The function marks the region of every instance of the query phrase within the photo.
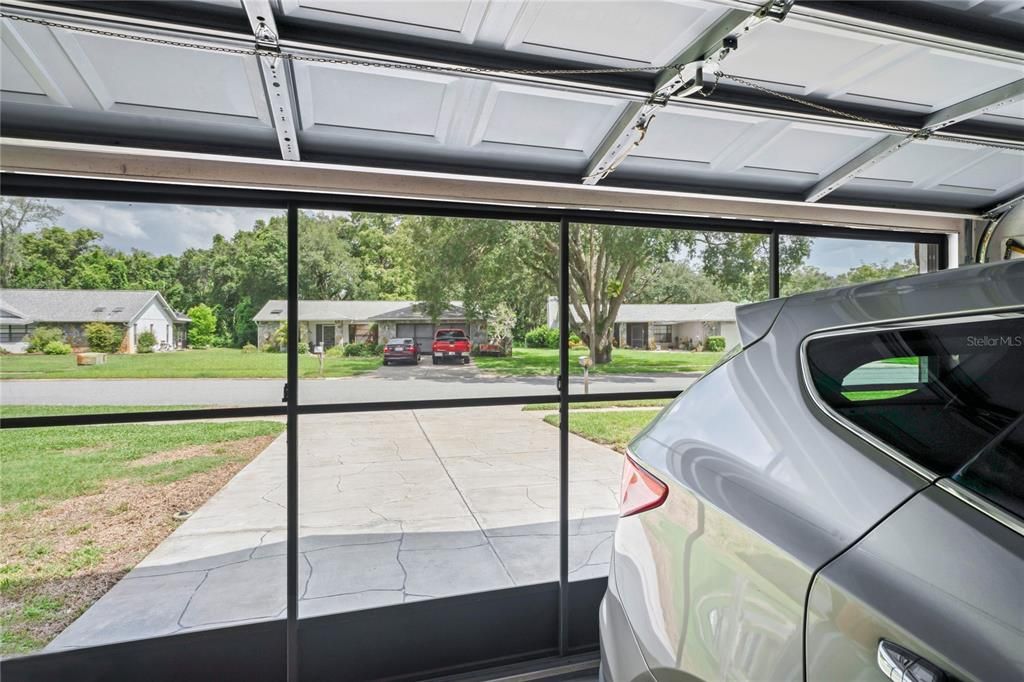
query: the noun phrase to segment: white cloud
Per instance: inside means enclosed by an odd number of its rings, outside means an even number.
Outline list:
[[[230,237],[238,231],[251,229],[258,218],[267,219],[279,212],[268,209],[258,209],[165,204],[147,204],[124,202],[99,202],[76,200],[51,200],[50,203],[62,209],[65,215],[56,222],[67,229],[86,228],[95,230],[104,235],[103,244],[126,251],[135,248],[158,254],[179,254],[187,248],[208,248],[215,234]]]

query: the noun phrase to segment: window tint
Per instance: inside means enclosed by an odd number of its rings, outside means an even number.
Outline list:
[[[463,331],[459,330],[444,330],[437,333],[436,339],[443,341],[450,341],[465,340],[467,337]]]
[[[1024,373],[1024,316],[1018,315],[988,316],[965,322],[921,326],[917,328],[846,334],[813,340],[806,345],[810,378],[820,396],[836,413],[940,475],[950,476],[1012,511],[1024,515]]]

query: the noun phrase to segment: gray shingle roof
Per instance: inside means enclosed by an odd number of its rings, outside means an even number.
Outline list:
[[[615,322],[622,323],[638,323],[643,322],[671,324],[696,321],[707,322],[735,321],[736,302],[722,302],[702,304],[622,304]],[[576,322],[581,321],[574,311],[572,315]]]
[[[416,310],[420,303],[416,301],[361,301],[353,300],[337,301],[308,300],[299,302],[299,321],[360,320],[395,320],[428,319]],[[267,302],[253,318],[255,322],[287,321],[287,302],[283,300],[272,300]],[[464,314],[461,308],[454,303],[441,319],[462,319]],[[450,317],[447,313],[453,313]]]
[[[107,290],[6,289],[0,289],[0,308],[27,318],[36,323],[59,322],[95,322],[128,323],[138,316],[155,296],[177,321],[186,322],[188,318],[173,311],[157,291]],[[25,324],[22,322],[8,322],[4,319],[4,324]]]

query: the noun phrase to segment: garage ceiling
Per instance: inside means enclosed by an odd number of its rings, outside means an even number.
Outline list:
[[[735,1],[452,0],[393,2],[326,0],[207,0],[195,3],[4,3],[0,122],[5,136],[130,145],[346,164],[578,182],[614,149],[617,135],[630,136],[645,101],[675,70],[657,66],[703,63],[704,89],[655,107],[642,143],[629,145],[600,184],[762,197],[983,213],[1024,195],[1024,11],[1019,0],[950,0],[916,3],[796,3],[781,21],[765,19],[743,33],[760,4]],[[721,60],[704,61],[737,29],[740,45]],[[573,69],[584,73],[508,73],[514,69]],[[258,33],[265,55],[280,49],[285,58],[253,55]],[[343,61],[387,62],[404,68],[355,65]],[[139,38],[189,43],[206,49],[149,41]],[[483,74],[446,69],[483,67]]]

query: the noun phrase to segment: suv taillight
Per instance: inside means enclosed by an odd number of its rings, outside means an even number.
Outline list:
[[[624,459],[620,491],[619,507],[620,517],[626,517],[658,507],[664,502],[668,494],[668,487],[641,467],[627,454]]]

